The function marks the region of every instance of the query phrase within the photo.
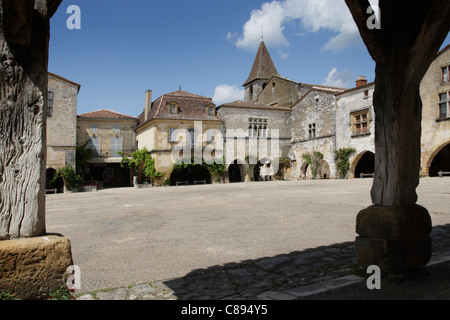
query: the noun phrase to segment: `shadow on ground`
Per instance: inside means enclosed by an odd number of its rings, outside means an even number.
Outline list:
[[[170,289],[179,300],[211,300],[230,299],[256,299],[268,292],[284,292],[292,289],[341,277],[352,274],[365,275],[365,270],[356,262],[354,242],[345,242],[336,244],[283,254],[275,256],[213,266],[203,269],[197,269],[180,278],[164,281],[164,285]],[[450,224],[434,227],[431,235],[433,243],[433,257],[435,258],[443,252],[447,255],[450,251]],[[359,287],[360,291],[354,290],[354,294],[347,296],[354,299],[356,294],[367,291],[366,287]],[[377,292],[379,298],[385,297],[382,293]],[[345,288],[341,294],[346,295]],[[333,300],[337,296],[330,296]]]
[[[255,299],[264,292],[273,291],[281,291],[327,280],[358,272],[359,268],[355,258],[354,242],[347,242],[325,246],[275,256],[243,261],[236,263],[229,263],[192,271],[184,277],[163,282],[172,290],[177,298],[181,300],[234,299]]]

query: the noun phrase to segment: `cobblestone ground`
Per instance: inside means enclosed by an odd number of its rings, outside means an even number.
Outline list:
[[[271,258],[245,261],[240,263],[229,264],[196,271],[181,278],[152,283],[145,283],[124,288],[116,288],[85,294],[76,299],[80,300],[223,300],[248,300],[261,299],[271,292],[276,292],[281,300],[284,291],[353,274],[364,275],[364,270],[356,263],[354,243],[348,242],[330,246],[317,248],[287,255],[281,255]],[[432,260],[438,260],[442,257],[450,255],[450,225],[434,227],[432,234],[433,246],[433,255]]]

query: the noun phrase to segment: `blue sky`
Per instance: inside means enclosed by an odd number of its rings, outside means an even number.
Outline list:
[[[262,34],[277,69],[281,76],[300,82],[352,87],[358,75],[365,75],[369,81],[373,81],[375,65],[362,42],[343,0],[281,0],[277,1],[243,0],[165,0],[64,0],[51,22],[49,70],[82,85],[78,98],[78,114],[103,109],[107,109],[137,117],[144,109],[145,93],[148,89],[153,90],[153,101],[161,95],[180,89],[213,98],[218,104],[239,99],[243,93],[242,85],[249,75]],[[68,30],[66,23],[71,14],[66,11],[70,5],[77,5],[81,10],[81,30]],[[450,43],[448,36],[443,45]]]

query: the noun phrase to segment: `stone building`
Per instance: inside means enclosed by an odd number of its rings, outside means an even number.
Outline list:
[[[450,44],[439,52],[422,80],[420,91],[423,107],[422,115],[421,170],[421,176],[438,176],[440,171],[445,172],[450,172],[450,84],[449,78],[450,60]],[[375,156],[374,136],[375,118],[372,102],[374,83],[367,84],[365,79],[358,79],[356,87],[336,94],[336,149],[343,148],[353,148],[357,151],[350,159],[350,177],[359,178],[374,172]]]
[[[76,158],[76,138],[77,100],[79,91],[81,86],[78,84],[53,73],[48,73],[48,98],[46,134],[47,136],[47,184],[46,189],[51,190],[57,189],[59,193],[63,191],[63,182],[60,180],[55,183],[51,181],[57,169],[70,166],[75,168]]]
[[[422,140],[421,144],[422,148],[422,175],[427,176],[438,176],[440,171],[446,172],[450,172],[450,74],[450,45],[448,45],[440,51],[424,77],[421,84],[421,94],[423,105],[422,136]]]
[[[224,121],[224,141],[227,159],[227,172],[229,182],[257,181],[267,177],[273,176],[277,172],[272,172],[273,168],[271,162],[281,157],[286,156],[289,150],[291,137],[290,128],[290,118],[291,112],[290,108],[285,108],[274,106],[270,106],[244,101],[237,101],[225,104],[218,107],[218,113]]]
[[[284,178],[299,178],[306,175],[306,166],[302,159],[302,153],[314,150],[324,152],[327,160],[322,161],[320,176],[328,178],[333,176],[334,161],[331,155],[334,151],[334,132],[335,114],[334,93],[340,92],[345,89],[318,85],[302,83],[287,79],[280,76],[263,41],[261,41],[256,57],[248,78],[243,85],[245,89],[245,101],[237,101],[219,106],[218,111],[224,122],[224,126],[228,129],[236,129],[248,130],[245,139],[247,152],[253,136],[251,130],[256,126],[266,131],[262,138],[267,138],[270,151],[276,137],[279,147],[278,152],[268,154],[266,159],[259,157],[254,170],[248,170],[249,162],[237,157],[229,166],[230,181],[239,181],[258,180],[262,177],[260,171],[264,169],[268,170],[270,176],[274,175],[278,169],[270,164],[280,158],[289,159],[288,168],[284,168],[279,177]],[[278,136],[274,137],[268,134],[274,130],[278,132]],[[226,137],[227,145],[231,139]],[[248,152],[244,155],[249,156]]]
[[[312,88],[297,101],[292,107],[292,123],[291,158],[296,161],[292,163],[292,176],[296,178],[319,178],[324,179],[336,177],[336,170],[334,152],[336,149],[336,119],[335,94],[340,92],[344,89],[319,87],[317,86]],[[324,156],[318,164],[316,177],[311,170],[311,164],[306,161],[302,156],[306,154],[313,154],[318,151]]]
[[[374,83],[369,83],[361,76],[357,82],[356,87],[337,94],[336,95],[336,150],[343,148],[352,148],[357,151],[349,158],[350,166],[349,177],[356,178],[364,177],[374,173],[375,155],[374,135],[375,131],[375,117],[372,103],[372,99],[374,88]]]
[[[89,171],[86,176],[86,181],[91,181],[100,188],[127,187],[132,185],[132,178],[130,174],[130,169],[121,167],[122,157],[120,152],[127,154],[137,150],[135,131],[138,119],[137,118],[108,110],[100,110],[78,115],[77,120],[77,140],[80,145],[88,143],[88,148],[93,151]]]
[[[152,102],[152,90],[146,91],[146,102],[144,111],[139,117],[136,133],[137,144],[139,149],[147,148],[155,161],[155,169],[163,174],[162,180],[170,180],[172,184],[184,183],[191,184],[202,182],[213,183],[211,175],[205,168],[191,167],[181,171],[172,171],[174,164],[179,162],[190,163],[193,158],[201,160],[202,156],[208,153],[210,157],[216,157],[224,151],[219,142],[222,141],[223,120],[217,114],[216,107],[211,98],[198,95],[180,90],[165,94]]]

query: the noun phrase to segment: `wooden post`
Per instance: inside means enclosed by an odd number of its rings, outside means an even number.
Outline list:
[[[402,273],[414,268],[425,266],[431,257],[431,219],[427,210],[417,205],[416,189],[419,183],[422,106],[419,87],[422,79],[435,57],[448,32],[450,25],[450,3],[446,0],[433,0],[412,2],[405,0],[379,0],[381,20],[378,28],[370,28],[367,22],[371,19],[370,3],[366,0],[345,0],[351,12],[369,52],[376,63],[375,91],[373,101],[376,120],[375,137],[375,172],[371,196],[374,205],[360,212],[357,218],[356,230],[359,235],[356,240],[357,259],[363,266],[378,265],[386,273]]]
[[[1,57],[0,74],[0,240],[39,236],[45,233],[45,153],[46,138],[45,134],[46,116],[48,51],[49,39],[49,20],[60,4],[62,0],[0,0],[0,53]]]

